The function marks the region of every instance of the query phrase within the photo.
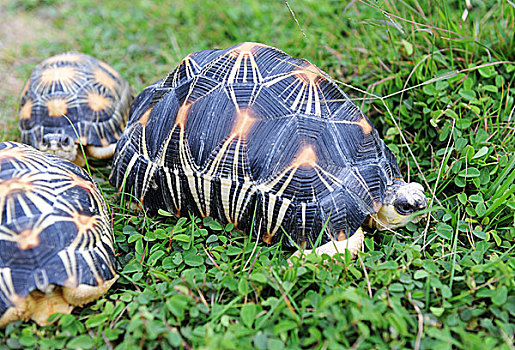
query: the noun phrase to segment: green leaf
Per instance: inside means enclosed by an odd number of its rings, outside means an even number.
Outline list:
[[[434,96],[438,94],[438,92],[435,88],[433,84],[424,85],[422,89],[425,94],[432,96]]]
[[[506,302],[508,294],[508,291],[506,286],[501,286],[501,287],[495,290],[491,298],[492,301],[495,305],[500,306],[504,304]]]
[[[182,339],[178,331],[172,330],[167,333],[167,339],[170,345],[178,349],[182,341]]]
[[[482,67],[478,69],[480,75],[486,78],[488,78],[492,77],[495,73],[495,72],[492,66],[485,66],[487,67]]]
[[[209,222],[209,228],[216,231],[221,231],[223,230],[223,226],[217,221],[213,220],[214,221]]]
[[[251,280],[264,284],[266,284],[267,281],[266,276],[259,272],[253,272],[250,277]]]
[[[31,347],[35,345],[36,343],[36,338],[34,335],[25,333],[21,335],[19,340],[20,344],[26,347]]]
[[[479,217],[483,217],[485,215],[486,211],[486,207],[484,203],[485,202],[480,202],[476,205],[475,210],[476,212]]]
[[[401,39],[401,41],[406,51],[406,53],[409,57],[410,56],[413,54],[413,45],[407,41],[403,39]]]
[[[245,295],[249,293],[248,280],[247,282],[246,278],[240,278],[239,282],[238,283],[238,290],[240,294]]]
[[[481,158],[482,157],[488,153],[489,149],[487,146],[484,146],[480,148],[472,158],[473,159]]]
[[[378,266],[377,265],[377,270],[395,269],[399,268],[398,267],[398,263],[394,261],[390,260],[383,263]]]
[[[184,254],[183,256],[185,264],[191,266],[196,267],[204,264],[204,259],[202,256],[194,254]]]
[[[297,323],[291,320],[282,320],[284,321],[280,321],[274,328],[273,331],[275,335],[277,335],[288,331],[297,327]]]
[[[185,311],[188,306],[189,298],[188,296],[180,294],[181,295],[174,295],[166,301],[166,305],[169,310],[178,318],[182,320],[183,318],[184,320]]]
[[[462,96],[465,100],[470,101],[476,98],[476,94],[474,90],[460,89],[458,92],[460,96]]]
[[[99,314],[91,317],[86,321],[86,326],[90,328],[99,326],[100,325],[106,322],[109,316],[110,315],[103,314]]]
[[[423,270],[417,270],[416,272],[415,270],[414,277],[416,279],[421,279],[426,277],[430,275],[429,274],[427,271]]]
[[[67,348],[80,349],[90,349],[94,347],[94,342],[91,336],[89,335],[81,335],[77,337],[76,337],[69,342],[67,344]]]
[[[482,231],[478,230],[472,230],[472,233],[477,237],[481,239],[486,239],[486,233]]]
[[[482,87],[485,89],[483,90],[488,91],[494,93],[498,93],[498,89],[497,86],[493,85],[486,85]]]
[[[440,317],[443,313],[445,310],[444,308],[434,307],[430,307],[430,310],[435,316]]]
[[[147,261],[150,263],[154,262],[158,260],[163,256],[165,255],[165,252],[162,250],[158,250],[154,252],[148,257]]]
[[[212,234],[207,238],[206,242],[207,244],[215,242],[218,240],[218,236],[214,234]]]
[[[243,305],[240,312],[240,316],[244,324],[248,327],[252,327],[252,325],[255,319],[255,317],[257,313],[257,308],[256,304],[252,303],[248,303]]]
[[[123,233],[126,234],[130,234],[138,232],[136,230],[133,226],[127,225],[123,227]]]
[[[466,193],[462,192],[463,193],[459,193],[457,197],[461,204],[466,204],[467,200],[467,196]]]
[[[190,241],[190,236],[185,234],[177,234],[172,237],[173,241],[174,240],[181,242],[189,243]]]
[[[123,272],[124,273],[131,273],[139,271],[143,270],[142,269],[142,267],[139,261],[135,260],[132,261],[124,267]]]
[[[453,232],[453,228],[449,225],[444,223],[440,223],[436,225],[436,233],[441,237],[447,240],[449,240],[452,238]]]
[[[461,170],[458,175],[459,176],[467,178],[479,177],[480,176],[480,172],[477,168],[471,167],[469,167],[469,168]]]
[[[171,217],[175,217],[175,215],[162,209],[158,209],[158,214],[162,216]]]

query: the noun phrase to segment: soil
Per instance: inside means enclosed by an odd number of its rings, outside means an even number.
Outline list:
[[[43,58],[27,55],[26,52],[37,52],[37,44],[46,39],[51,41],[62,39],[66,35],[54,27],[51,20],[33,11],[26,11],[9,7],[10,0],[0,0],[0,140],[18,138],[17,127],[18,101],[24,84],[29,74],[23,67],[29,65],[35,66]]]

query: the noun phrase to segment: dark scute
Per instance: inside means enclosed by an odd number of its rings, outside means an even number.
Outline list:
[[[272,90],[263,86],[261,86],[256,89],[257,96],[253,96],[254,101],[251,106],[253,112],[253,116],[262,119],[274,119],[288,117],[292,117],[294,112],[284,104],[282,100],[277,97],[277,94],[274,94]]]
[[[369,213],[369,211],[361,205],[361,198],[354,195],[345,188],[342,188],[319,201],[319,207],[320,211],[319,214],[325,224],[327,222],[326,230],[331,233],[334,239],[337,239],[340,232],[347,234],[347,237],[351,237],[360,226]]]
[[[192,88],[190,84],[185,84],[183,90],[183,87],[179,88],[181,92],[181,98],[178,99],[182,102],[186,97],[182,98],[182,92],[185,91],[187,92],[187,98],[186,103],[189,104],[196,102],[198,99],[203,98],[209,97],[210,94],[220,87],[220,83],[217,81],[208,78],[206,77],[200,76],[191,82],[195,86]],[[188,90],[184,89],[187,88]]]
[[[168,94],[164,95],[162,99],[154,106],[149,116],[148,122],[146,124],[145,128],[147,148],[150,157],[153,159],[160,154],[165,141],[168,139],[171,130],[175,124],[180,105],[176,98],[175,91],[171,90]]]
[[[203,165],[213,150],[230,134],[237,117],[236,108],[227,95],[224,89],[220,88],[211,93],[210,97],[201,99],[196,102],[190,107],[186,121],[186,133],[189,146],[197,165]]]
[[[270,76],[274,74],[283,73],[291,70],[292,64],[288,63],[288,62],[292,61],[292,57],[281,51],[277,49],[263,48],[256,48],[256,62],[259,69],[263,77]]]
[[[331,119],[337,116],[334,112],[338,110],[342,104],[351,104],[349,96],[342,91],[334,82],[326,79],[318,78],[317,81],[319,85],[319,91],[321,94],[320,98],[321,100],[321,108],[323,116]],[[327,114],[327,111],[330,111],[330,114]]]
[[[402,178],[398,164],[395,156],[391,150],[382,142],[382,150],[383,150],[386,161],[383,160],[384,168],[388,170],[388,175],[389,175],[391,179],[396,178]]]
[[[128,123],[129,125],[139,120],[144,113],[151,107],[151,104],[156,93],[156,88],[160,82],[159,80],[153,84],[147,87],[140,93],[136,97],[131,104],[129,110],[129,118]],[[156,104],[158,102],[160,98],[156,100]],[[165,91],[168,92],[168,89]]]
[[[203,68],[205,68],[210,65],[211,65],[216,58],[224,54],[231,49],[229,48],[225,49],[207,49],[196,52],[192,54],[191,55],[191,56],[199,67]]]
[[[295,118],[279,119],[263,120],[255,125],[247,139],[248,158],[250,163],[250,171],[255,182],[262,182],[271,177],[279,173],[293,162],[294,158],[301,150],[301,140],[296,131],[297,129]]]
[[[337,124],[331,123],[327,128],[328,132],[323,134],[321,136],[326,144],[330,145],[330,141],[336,139],[336,143],[332,146],[338,149],[340,156],[334,159],[334,162],[338,165],[343,166],[356,163],[362,160],[367,161],[368,157],[374,158],[377,153],[375,146],[375,137],[371,134],[364,134],[362,130],[358,125],[348,124]],[[329,130],[330,132],[335,134],[328,135]]]
[[[369,163],[364,163],[356,166],[356,173],[360,175],[366,181],[367,189],[355,182],[354,181],[355,187],[350,187],[354,192],[360,196],[368,206],[368,209],[373,211],[374,204],[373,201],[381,203],[387,186],[391,182],[391,178],[385,176],[384,172],[378,161],[372,161]]]

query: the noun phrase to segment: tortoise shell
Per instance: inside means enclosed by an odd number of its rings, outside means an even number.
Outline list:
[[[41,323],[45,324],[43,298],[48,297],[56,302],[63,298],[66,305],[82,305],[104,294],[116,279],[112,231],[106,205],[96,185],[84,170],[73,163],[42,153],[27,145],[11,142],[1,142],[0,147],[0,327],[13,320],[32,318]],[[35,306],[39,301],[43,305]]]
[[[322,234],[322,242],[350,237],[370,214],[379,211],[387,187],[400,175],[395,157],[380,138],[370,122],[350,99],[318,68],[306,60],[294,58],[275,48],[255,43],[243,43],[224,50],[205,50],[188,55],[175,70],[142,91],[132,104],[127,128],[117,145],[110,183],[141,199],[143,207],[153,210],[160,208],[182,215],[190,212],[202,217],[211,216],[225,223],[230,222],[243,230],[253,229],[267,244],[281,240],[287,247],[292,245],[291,239],[282,239],[284,231],[296,244],[309,246]]]
[[[22,142],[26,143],[40,149],[44,134],[64,134],[85,145],[101,146],[106,147],[116,143],[122,133],[127,121],[127,114],[132,98],[132,94],[129,84],[109,65],[86,54],[73,52],[67,52],[49,58],[36,66],[25,85],[22,94],[19,112],[19,120]]]

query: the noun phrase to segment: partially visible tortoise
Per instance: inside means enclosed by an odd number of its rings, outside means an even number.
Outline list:
[[[321,234],[321,241],[331,254],[348,246],[354,254],[363,244],[362,224],[380,228],[392,228],[404,225],[412,219],[411,214],[427,207],[427,199],[420,184],[403,181],[394,155],[380,138],[370,122],[350,99],[316,66],[305,60],[294,58],[275,48],[262,44],[246,42],[227,49],[201,51],[188,55],[176,69],[142,91],[131,106],[128,125],[116,148],[110,182],[120,190],[135,195],[146,209],[155,210],[162,208],[182,216],[190,212],[200,217],[211,216],[225,223],[231,222],[240,229],[249,231],[253,222],[255,234],[267,243],[281,242],[287,246],[311,247]]]
[[[81,165],[85,163],[79,143],[83,145],[87,155],[99,159],[112,158],[116,144],[127,122],[127,114],[132,98],[131,87],[114,69],[107,64],[83,53],[68,52],[48,58],[35,67],[22,92],[19,114],[19,123],[22,141],[44,152],[51,153]]]
[[[80,167],[62,159],[42,153],[27,145],[11,142],[1,142],[0,147],[0,328],[12,321],[33,319],[40,325],[46,324],[49,315],[56,312],[70,313],[74,306],[88,303],[105,293],[117,278],[114,265],[113,237],[106,205],[98,189],[88,174]]]

